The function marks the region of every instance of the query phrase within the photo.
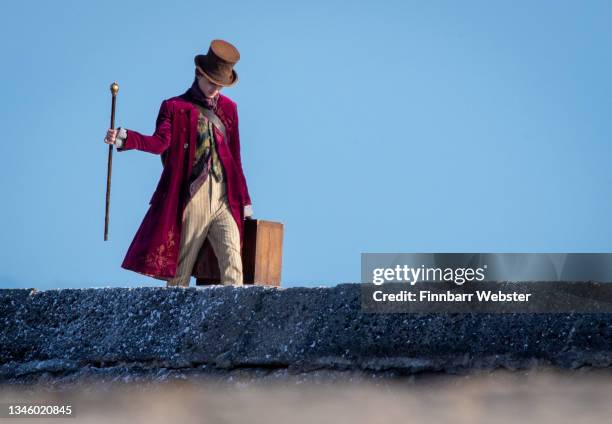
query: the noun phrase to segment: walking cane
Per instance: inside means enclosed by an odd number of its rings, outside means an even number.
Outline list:
[[[108,150],[107,177],[106,196],[105,222],[104,235],[104,240],[107,241],[108,239],[109,210],[110,204],[110,191],[111,185],[112,163],[113,145],[109,143]],[[112,94],[111,119],[110,120],[110,129],[115,129],[115,116],[116,98],[119,88],[117,82],[113,82],[110,87],[110,90]]]

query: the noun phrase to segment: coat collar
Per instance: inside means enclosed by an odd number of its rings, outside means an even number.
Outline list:
[[[218,103],[220,96],[220,92],[213,98],[207,98],[200,89],[195,79],[190,88],[185,91],[181,96],[186,100],[193,103],[198,104],[203,107],[210,109],[216,112],[218,107]]]

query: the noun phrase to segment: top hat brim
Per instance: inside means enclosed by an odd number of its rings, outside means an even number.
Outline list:
[[[232,68],[232,73],[231,80],[227,81],[222,81],[213,77],[207,73],[205,68],[202,64],[202,60],[206,55],[196,55],[194,59],[195,64],[201,71],[208,80],[215,84],[227,87],[232,86],[238,81],[238,75],[236,71]]]

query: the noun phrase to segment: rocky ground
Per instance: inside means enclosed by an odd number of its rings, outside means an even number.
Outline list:
[[[426,420],[451,419],[455,422],[515,422],[525,414],[542,422],[562,422],[569,417],[587,419],[606,418],[612,403],[612,314],[366,314],[361,311],[359,284],[344,284],[332,287],[278,289],[265,287],[158,288],[154,287],[46,290],[0,290],[0,383],[3,402],[36,398],[74,401],[81,411],[80,418],[95,422],[111,416],[166,423],[161,417],[179,417],[184,422],[246,422],[238,417],[249,417],[248,422],[328,422],[324,417],[333,416],[335,422],[422,422]]]

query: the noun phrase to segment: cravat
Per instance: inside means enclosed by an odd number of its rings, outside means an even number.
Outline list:
[[[202,172],[208,173],[211,169],[217,180],[222,181],[223,179],[222,166],[218,157],[216,146],[216,142],[213,129],[213,124],[200,112],[198,119],[198,137],[195,155],[192,175],[194,180]]]

